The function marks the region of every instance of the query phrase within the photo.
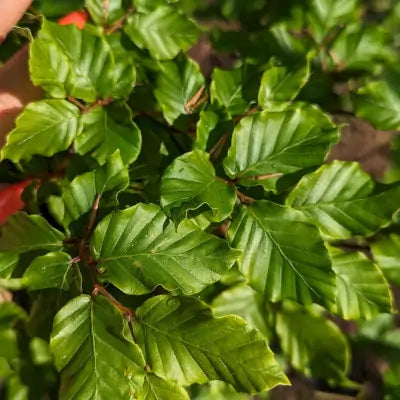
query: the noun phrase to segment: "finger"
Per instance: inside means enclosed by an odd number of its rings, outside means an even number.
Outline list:
[[[16,116],[20,113],[23,107],[28,103],[42,97],[43,93],[40,88],[33,86],[29,76],[28,57],[28,47],[24,47],[13,56],[0,70],[0,148],[2,145],[6,134],[13,129]]]
[[[26,10],[31,4],[32,0],[1,0],[0,3],[0,43],[4,40],[8,33],[15,24],[19,21]]]

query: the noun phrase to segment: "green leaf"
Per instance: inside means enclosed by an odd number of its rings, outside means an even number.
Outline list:
[[[393,233],[386,236],[381,237],[375,242],[371,243],[371,248],[374,260],[378,265],[387,279],[395,284],[400,285],[400,235]]]
[[[172,7],[166,6],[159,6],[152,11],[144,14],[137,12],[131,15],[125,24],[124,31],[138,47],[149,50],[151,56],[157,60],[166,60],[174,58],[180,51],[186,51],[197,41],[198,33],[198,29],[194,21],[182,15]]]
[[[192,400],[243,400],[249,400],[250,397],[246,394],[242,393],[238,393],[231,385],[221,381],[212,381],[207,384],[203,385],[199,388],[199,392]],[[260,400],[264,398],[265,397],[260,397]]]
[[[382,273],[376,265],[363,254],[359,252],[350,253],[331,247],[330,246],[329,251],[332,261],[333,269],[338,277],[337,310],[340,315],[346,319],[370,319],[374,316],[380,313],[389,313],[392,311],[391,302],[391,294],[390,289]]]
[[[223,292],[213,300],[211,306],[213,310],[213,314],[217,317],[225,316],[231,314],[236,315],[244,319],[251,328],[259,330],[265,338],[270,338],[271,334],[270,330],[264,318],[266,311],[262,306],[263,303],[262,296],[247,285],[238,285]]]
[[[310,55],[305,60],[300,63],[294,65],[282,64],[273,59],[269,66],[264,72],[262,76],[260,88],[258,94],[258,103],[261,108],[271,111],[282,111],[294,100],[301,90],[306,84],[310,76]]]
[[[181,115],[189,114],[190,110],[186,107],[188,103],[204,84],[204,78],[201,73],[198,65],[192,60],[185,57],[174,61],[165,62],[159,64],[160,69],[154,91],[154,94],[161,107],[164,117],[170,125]]]
[[[55,3],[54,0],[34,0],[34,4],[35,10],[40,11],[44,16],[49,17],[56,17],[63,16],[67,14],[72,11],[76,10],[84,6],[84,0],[57,0]]]
[[[147,13],[152,11],[160,7],[160,6],[164,6],[168,4],[181,2],[179,1],[181,0],[133,0],[133,4],[134,4],[136,10],[142,13]]]
[[[287,204],[301,211],[308,220],[319,227],[324,236],[331,239],[345,239],[356,235],[367,236],[391,222],[392,214],[400,207],[397,199],[400,194],[400,187],[396,187],[380,193],[373,193],[374,183],[368,175],[362,171],[358,163],[335,161],[327,165],[324,165],[314,172],[303,177],[287,198]]]
[[[279,173],[290,173],[305,168],[321,164],[324,160],[330,147],[338,139],[338,130],[328,117],[317,108],[312,106],[297,106],[282,112],[260,112],[242,119],[233,132],[232,143],[224,162],[225,171],[230,178],[240,178],[239,183],[244,184],[254,184],[255,180],[267,179],[269,175]]]
[[[245,78],[243,68],[241,68],[230,70],[223,70],[215,67],[212,74],[212,79],[210,87],[210,95],[212,103],[218,105],[225,107],[231,116],[242,114],[249,108],[249,102],[244,99],[242,91],[245,83],[244,78]]]
[[[18,254],[34,250],[41,250],[56,251],[61,249],[63,242],[64,236],[61,232],[54,228],[40,215],[28,215],[22,212],[19,212],[9,217],[5,226],[2,226],[0,240],[0,252],[7,251],[11,251]]]
[[[334,27],[346,26],[347,23],[359,20],[358,13],[359,13],[358,6],[359,0],[312,0],[310,3],[310,9],[306,16],[315,39],[321,44]]]
[[[58,288],[61,290],[68,290],[73,279],[72,261],[70,256],[68,254],[61,252],[51,252],[44,256],[40,256],[35,258],[24,273],[22,280],[24,286],[30,290],[38,290],[50,288]]]
[[[81,295],[71,301],[58,312],[55,318],[50,344],[57,370],[61,372],[61,385],[59,393],[60,400],[69,399],[127,399],[140,389],[143,383],[145,364],[140,350],[136,344],[124,338],[123,333],[123,318],[119,311],[103,297],[97,296],[93,299],[87,295]]]
[[[30,68],[31,78],[34,84],[40,86],[54,98],[63,98],[70,96],[82,99],[88,102],[93,102],[99,98],[122,97],[120,91],[115,89],[121,77],[116,74],[114,57],[110,46],[93,26],[86,24],[85,29],[81,30],[74,25],[61,26],[56,23],[50,22],[44,19],[42,28],[31,46]]]
[[[347,25],[340,33],[336,39],[330,51],[331,57],[339,69],[345,68],[350,69],[372,71],[376,68],[378,62],[383,61],[390,56],[389,43],[387,32],[382,27],[376,26],[362,26],[358,23]]]
[[[255,201],[248,207],[242,206],[233,220],[228,232],[228,239],[233,248],[237,248],[243,251],[243,256],[238,260],[240,270],[245,276],[252,287],[263,295],[265,299],[275,302],[286,299],[294,300],[302,304],[308,304],[315,302],[330,308],[335,301],[336,281],[328,254],[317,228],[300,220],[298,214],[289,208],[265,201]]]
[[[291,302],[285,302],[282,309],[277,315],[276,326],[276,330],[280,340],[281,347],[293,366],[304,373],[338,383],[345,379],[348,368],[350,355],[348,343],[345,337],[334,323],[328,320],[318,311],[314,309],[307,309]]]
[[[200,113],[199,120],[196,126],[196,138],[193,144],[193,148],[205,151],[207,150],[207,145],[210,134],[217,126],[219,121],[219,115],[212,110],[202,110]]]
[[[200,291],[210,284],[219,280],[223,274],[231,267],[238,255],[237,251],[230,249],[226,242],[212,235],[203,232],[189,221],[183,221],[176,230],[174,223],[170,222],[158,206],[151,204],[139,204],[125,210],[110,215],[103,219],[97,227],[92,238],[91,248],[94,259],[98,261],[98,267],[101,272],[101,279],[112,283],[127,294],[143,294],[152,291],[156,286],[161,285],[169,290],[177,290],[185,294],[193,294]]]
[[[113,206],[118,204],[117,197],[119,192],[125,189],[129,183],[129,173],[120,156],[117,150],[107,161],[104,165],[95,170],[76,177],[68,186],[63,189],[64,215],[63,223],[65,227],[70,229],[74,235],[82,234],[83,227],[87,224],[90,212],[98,197],[98,202],[97,207],[104,206]]]
[[[12,252],[1,251],[0,254],[0,278],[7,279],[11,277],[11,275],[16,267],[19,259],[19,257],[18,253]]]
[[[189,400],[189,397],[185,389],[180,386],[176,383],[170,380],[166,380],[157,376],[157,375],[151,373],[147,373],[145,379],[144,386],[142,390],[139,394],[137,398],[139,400]]]
[[[221,380],[233,384],[236,389],[254,393],[272,388],[278,384],[285,384],[289,382],[274,359],[273,355],[260,333],[254,330],[250,330],[242,319],[234,316],[218,318],[213,317],[210,309],[196,299],[183,297],[157,296],[149,299],[137,310],[137,322],[134,326],[135,336],[139,344],[144,351],[147,362],[156,374],[166,379],[176,380],[179,384],[188,385],[194,383],[204,383],[211,380]]]
[[[396,86],[385,81],[378,81],[369,83],[358,91],[355,100],[355,110],[358,117],[366,119],[373,124],[375,128],[383,130],[400,130],[400,102],[399,87]]]
[[[168,216],[177,221],[180,221],[188,216],[189,212],[199,210],[203,205],[207,205],[211,210],[211,219],[216,222],[220,222],[227,218],[231,213],[236,201],[236,191],[234,186],[230,186],[217,177],[213,166],[209,159],[209,154],[198,150],[185,154],[175,159],[165,172],[162,178],[161,191],[161,205]]]
[[[108,34],[105,38],[111,49],[114,58],[115,64],[113,68],[113,74],[117,77],[113,91],[115,98],[125,98],[129,96],[136,82],[136,72],[134,56],[134,52],[126,49],[124,41],[124,35],[120,32],[116,32],[112,34]]]
[[[66,150],[71,144],[77,135],[81,134],[82,126],[80,119],[80,111],[76,106],[64,100],[41,100],[29,104],[17,120],[16,127],[7,137],[7,143],[1,152],[1,157],[16,162],[23,160],[28,160],[34,155],[41,155],[49,157],[59,152]]]
[[[80,155],[89,154],[97,160],[100,164],[104,164],[109,156],[119,149],[122,160],[126,164],[130,164],[136,160],[140,152],[142,141],[140,130],[132,120],[132,113],[128,106],[124,104],[114,103],[105,108],[100,107],[82,115],[82,124],[83,122],[82,134],[77,137],[74,145],[75,149]]]
[[[85,3],[86,7],[89,12],[91,17],[96,24],[108,26],[112,25],[116,21],[123,17],[125,11],[123,7],[123,0],[86,0]]]

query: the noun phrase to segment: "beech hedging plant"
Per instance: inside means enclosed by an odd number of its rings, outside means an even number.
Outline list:
[[[13,293],[13,301],[0,303],[0,368],[6,399],[154,399],[177,400],[215,398],[236,399],[235,392],[265,396],[274,386],[291,384],[287,376],[296,371],[336,387],[355,387],[349,376],[351,354],[348,338],[336,322],[346,320],[363,321],[394,310],[388,280],[400,284],[399,264],[400,234],[384,235],[400,205],[400,185],[376,183],[355,161],[326,161],[329,150],[339,139],[340,130],[332,116],[342,113],[368,118],[378,129],[400,129],[400,77],[396,47],[400,8],[378,12],[355,0],[264,1],[124,0],[67,1],[35,3],[38,28],[30,45],[29,71],[33,84],[44,89],[44,98],[27,105],[1,151],[3,175],[15,180],[31,179],[23,195],[26,210],[12,215],[0,231],[0,285]],[[188,55],[199,39],[212,42],[214,62],[211,75]],[[84,6],[90,17],[84,28],[57,25],[53,17]]]

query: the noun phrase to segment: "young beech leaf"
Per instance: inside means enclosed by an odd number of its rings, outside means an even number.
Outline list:
[[[146,301],[137,311],[137,322],[134,326],[135,336],[140,346],[144,352],[147,363],[155,374],[166,379],[174,380],[183,385],[189,385],[193,383],[204,383],[211,380],[221,380],[232,384],[237,390],[253,393],[269,389],[279,384],[285,384],[289,383],[276,361],[264,338],[258,331],[249,329],[243,320],[234,316],[218,318],[213,317],[210,309],[203,303],[193,298],[183,297],[174,297],[164,295],[153,297]]]
[[[123,0],[106,0],[108,1],[100,0],[86,0],[85,3],[86,7],[95,23],[101,25],[110,26],[116,21],[122,18],[125,12],[123,5]]]
[[[326,38],[333,28],[345,26],[350,22],[358,20],[359,11],[358,6],[359,0],[310,0],[310,11],[306,12],[306,17],[313,36],[318,43],[322,43]]]
[[[169,290],[176,290],[185,294],[193,294],[199,292],[207,286],[219,280],[224,273],[230,268],[240,253],[230,248],[225,241],[202,231],[190,221],[185,220],[176,228],[174,223],[170,222],[158,206],[151,204],[138,204],[125,210],[109,215],[102,220],[95,230],[91,244],[92,257],[98,262],[98,268],[102,271],[101,280],[110,282],[127,294],[142,294],[150,292],[157,286],[161,285]]]
[[[327,251],[317,228],[305,222],[301,221],[299,215],[291,209],[266,201],[256,201],[248,206],[242,206],[233,220],[228,232],[229,243],[234,247],[243,251],[242,257],[238,260],[240,270],[245,276],[252,287],[263,295],[265,299],[275,302],[285,299],[291,299],[303,304],[319,303],[329,308],[335,303],[336,280]]]
[[[357,116],[365,119],[372,123],[375,128],[385,130],[396,130],[400,129],[400,105],[399,84],[395,85],[389,82],[384,81],[370,82],[365,86],[359,89],[355,98],[355,111]]]
[[[76,151],[82,155],[89,153],[94,158],[101,164],[104,164],[108,157],[118,150],[124,163],[130,164],[136,160],[140,152],[142,141],[140,130],[132,120],[132,112],[126,104],[114,103],[105,108],[100,107],[92,110],[82,115],[82,132],[76,139],[74,146]]]
[[[243,68],[241,68],[230,70],[223,70],[218,68],[214,68],[212,76],[212,81],[210,87],[210,95],[212,103],[225,107],[228,112],[231,116],[242,114],[247,111],[250,102],[245,100],[242,93],[243,85],[246,83]]]
[[[284,302],[281,312],[278,312],[276,322],[276,329],[282,349],[290,361],[293,367],[309,375],[321,378],[338,383],[344,380],[348,369],[350,355],[348,343],[345,337],[337,326],[332,322],[326,319],[319,310],[312,308],[308,309],[300,306],[292,302]]]
[[[217,317],[233,314],[243,318],[251,328],[258,329],[265,337],[269,339],[271,335],[270,329],[267,324],[265,317],[266,312],[262,296],[247,285],[242,284],[231,288],[224,291],[214,299],[211,305],[214,315]]]
[[[22,211],[9,217],[6,225],[2,227],[0,239],[0,252],[7,251],[11,251],[18,254],[34,250],[42,250],[55,251],[60,250],[63,244],[64,235],[59,231],[51,226],[46,219],[39,215],[28,215]]]
[[[139,12],[133,13],[128,19],[124,27],[125,32],[138,47],[149,50],[151,56],[157,60],[166,60],[174,58],[179,52],[188,50],[197,40],[199,31],[194,21],[182,15],[172,7],[168,6],[159,6],[152,11],[143,14]]]
[[[170,125],[181,115],[191,113],[187,106],[189,102],[204,85],[204,78],[200,71],[199,65],[190,59],[185,57],[181,57],[176,60],[165,62],[159,64],[160,71],[157,77],[154,94],[161,107],[164,117]]]
[[[227,184],[217,177],[213,166],[209,159],[209,154],[198,150],[196,150],[176,158],[173,163],[169,166],[162,177],[161,190],[161,205],[168,216],[177,221],[180,221],[188,216],[188,212],[194,212],[204,205],[206,205],[212,210],[207,212],[211,220],[218,222],[222,221],[230,215],[236,202],[236,188]]]
[[[61,374],[61,383],[59,394],[59,400],[85,399],[89,400],[106,399],[124,400],[130,398],[138,393],[143,385],[145,364],[142,353],[136,344],[124,338],[123,333],[123,316],[108,300],[99,295],[92,298],[87,295],[82,295],[68,302],[55,316],[50,342],[56,368]]]
[[[260,181],[267,179],[269,175],[289,173],[305,168],[321,164],[324,160],[330,147],[338,139],[338,130],[329,118],[317,108],[312,106],[296,105],[283,112],[259,112],[247,117],[243,118],[234,130],[230,149],[224,161],[224,168],[228,176],[232,178],[239,178],[239,183],[246,185],[254,185],[254,181]]]
[[[91,210],[98,197],[98,208],[103,206],[110,207],[118,204],[117,197],[119,192],[125,189],[129,183],[129,173],[120,156],[119,151],[116,151],[113,155],[108,158],[106,164],[93,171],[78,176],[66,187],[63,190],[62,198],[64,203],[64,212],[63,225],[75,236],[83,235],[84,226],[86,225]]]
[[[269,66],[262,75],[261,84],[258,94],[258,102],[261,108],[271,111],[281,111],[288,107],[289,103],[297,96],[300,91],[306,84],[310,76],[310,60],[311,56],[307,56],[302,62],[293,65],[279,64],[276,60],[272,60]]]
[[[76,137],[82,132],[82,124],[80,120],[80,111],[76,106],[65,100],[42,100],[28,104],[17,120],[16,127],[7,137],[7,142],[1,153],[2,159],[9,159],[14,162],[18,162],[22,160],[29,160],[34,155],[41,155],[49,157],[68,148]]]
[[[358,163],[335,161],[330,164],[324,165],[314,172],[303,177],[287,198],[287,204],[301,211],[308,220],[319,227],[324,236],[330,239],[345,239],[355,235],[367,236],[373,233],[381,227],[387,225],[391,220],[393,214],[399,207],[398,198],[400,194],[400,186],[395,187],[379,193],[373,193],[374,183],[370,177],[360,168]]]
[[[58,288],[61,290],[68,290],[73,279],[73,274],[72,261],[70,256],[63,252],[51,252],[44,256],[40,256],[35,258],[24,273],[22,280],[23,286],[30,290],[38,290],[50,288]]]
[[[142,390],[138,395],[137,399],[140,400],[189,400],[189,396],[185,389],[175,382],[170,380],[166,380],[152,373],[147,373],[145,377],[144,385]]]
[[[10,278],[13,272],[17,265],[19,258],[19,254],[15,252],[9,251],[0,251],[0,278],[4,278],[5,279]]]
[[[349,253],[333,247],[329,247],[329,253],[331,257],[333,269],[336,273],[338,278],[337,311],[344,319],[369,319],[380,313],[389,313],[392,311],[391,302],[391,294],[390,289],[380,269],[370,260],[363,254],[359,252]]]
[[[343,68],[357,70],[373,71],[379,62],[385,61],[391,54],[388,45],[390,38],[384,27],[370,26],[363,26],[358,23],[348,25],[343,29],[335,40],[332,47],[331,54],[334,54],[334,61],[338,69]]]
[[[116,78],[113,74],[114,62],[110,48],[106,42],[93,27],[87,26],[82,31],[73,25],[62,26],[44,19],[42,26],[37,37],[31,44],[30,65],[31,78],[34,84],[40,86],[53,97],[62,98],[69,96],[76,97],[92,103],[99,98],[112,97]]]
[[[371,244],[371,248],[374,259],[387,279],[395,284],[400,285],[400,235],[395,233],[391,233],[390,235],[380,237],[377,241]]]

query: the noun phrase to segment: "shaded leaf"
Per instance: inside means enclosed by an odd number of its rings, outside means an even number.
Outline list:
[[[11,251],[15,253],[22,253],[34,250],[41,250],[56,251],[62,248],[64,236],[61,232],[54,228],[40,215],[28,215],[22,212],[19,212],[9,217],[6,225],[2,227],[0,239],[0,251]]]
[[[340,315],[346,319],[369,319],[380,313],[390,313],[392,309],[391,304],[391,294],[390,289],[382,273],[376,265],[360,252],[348,253],[330,246],[329,251],[332,261],[332,267],[338,277],[337,310]]]
[[[374,260],[378,265],[387,279],[395,284],[400,285],[400,235],[393,233],[386,236],[381,237],[375,242],[371,243],[371,248]]]
[[[219,280],[224,272],[230,268],[238,255],[237,251],[230,249],[226,242],[210,234],[204,233],[195,225],[189,221],[183,221],[176,230],[174,223],[170,222],[158,206],[150,204],[139,204],[124,210],[110,215],[103,219],[97,227],[92,238],[91,247],[94,259],[98,260],[98,268],[102,271],[101,279],[112,283],[127,294],[143,294],[151,291],[160,284],[169,290],[175,290],[187,294],[197,293],[210,284]]]
[[[196,93],[201,88],[204,83],[204,78],[201,73],[198,64],[187,58],[181,58],[176,61],[163,62],[159,64],[160,69],[154,91],[154,94],[161,107],[164,117],[170,125],[181,115],[190,113],[186,106]]]
[[[242,92],[245,81],[245,77],[242,68],[230,70],[223,70],[215,67],[212,74],[212,79],[210,87],[210,95],[212,103],[225,107],[228,112],[231,116],[242,114],[249,108],[249,104],[250,102],[245,99]]]
[[[267,311],[262,306],[263,303],[262,296],[247,285],[239,285],[224,291],[212,301],[211,305],[214,315],[217,317],[233,314],[243,318],[251,328],[258,329],[266,338],[270,338],[271,333],[264,317]]]
[[[116,21],[121,18],[124,14],[123,4],[123,0],[86,0],[85,3],[86,7],[89,12],[91,17],[96,24],[105,25],[112,25]]]
[[[400,101],[399,88],[385,81],[370,82],[365,86],[358,90],[357,95],[355,98],[355,111],[357,116],[365,119],[372,123],[375,128],[383,130],[396,130],[400,129]]]
[[[328,254],[317,228],[300,220],[299,215],[288,208],[265,201],[256,201],[247,207],[243,205],[233,220],[228,232],[228,239],[233,248],[237,248],[243,251],[243,256],[238,260],[240,270],[245,276],[252,287],[263,295],[265,299],[275,302],[285,299],[291,299],[303,304],[309,304],[315,302],[330,308],[335,301],[336,281]]]
[[[298,64],[282,64],[273,59],[268,68],[264,72],[262,76],[260,88],[258,94],[258,103],[261,108],[272,111],[281,111],[285,109],[291,101],[293,101],[300,91],[306,84],[310,76],[310,55],[305,60]]]
[[[30,290],[38,290],[50,288],[58,288],[61,290],[68,290],[73,278],[72,262],[71,258],[68,254],[61,252],[51,252],[44,256],[40,256],[35,258],[24,273],[22,280],[24,287]]]
[[[181,297],[158,296],[148,299],[137,311],[137,323],[134,327],[138,342],[144,351],[148,363],[156,374],[166,379],[175,380],[181,384],[204,383],[208,381],[217,379],[225,381],[234,385],[236,389],[252,393],[272,388],[276,385],[289,383],[287,379],[274,359],[273,355],[260,333],[254,330],[249,330],[243,320],[233,316],[218,318],[213,317],[210,309],[196,299]]]
[[[195,23],[190,19],[182,15],[172,7],[162,5],[157,7],[153,11],[144,14],[137,12],[129,17],[124,27],[124,31],[137,46],[149,50],[151,56],[157,60],[165,60],[174,58],[179,52],[187,50],[196,42],[198,35],[198,29]]]
[[[82,125],[80,121],[80,111],[76,106],[66,101],[67,100],[42,100],[28,104],[24,111],[17,120],[16,127],[7,137],[7,143],[0,153],[2,157],[13,161],[18,162],[24,159],[28,160],[34,155],[41,155],[49,157],[68,148],[76,137],[82,132]]]
[[[104,164],[108,157],[118,150],[124,163],[129,164],[136,160],[140,152],[142,141],[140,130],[132,120],[132,113],[128,106],[116,103],[104,108],[96,108],[89,112],[82,115],[82,124],[83,122],[82,134],[77,137],[74,145],[75,149],[79,154],[83,155],[88,153],[97,160],[100,164]]]
[[[301,211],[308,220],[319,227],[324,236],[333,239],[344,239],[356,235],[366,236],[371,234],[381,227],[386,225],[391,221],[392,215],[399,207],[398,198],[400,191],[400,187],[395,187],[380,193],[373,193],[374,183],[370,177],[362,171],[358,163],[335,161],[327,165],[324,165],[314,172],[304,176],[290,194],[287,200],[287,204]]]
[[[89,214],[97,198],[98,202],[97,207],[104,206],[113,206],[118,204],[117,199],[118,193],[127,187],[129,183],[129,173],[120,156],[119,151],[110,156],[105,164],[94,171],[88,172],[82,175],[77,176],[68,186],[63,189],[64,214],[63,223],[65,227],[70,229],[75,236],[83,233],[83,227],[87,224]]]
[[[282,309],[277,315],[276,326],[276,330],[280,340],[281,347],[294,367],[304,373],[338,383],[345,379],[349,364],[349,360],[350,356],[348,343],[345,337],[334,323],[328,320],[318,311],[314,309],[307,309],[291,302],[285,302]]]
[[[59,393],[60,400],[81,398],[88,399],[126,399],[142,387],[144,376],[144,361],[140,350],[136,344],[124,338],[123,333],[123,317],[104,297],[97,296],[93,299],[87,295],[81,295],[71,301],[58,312],[54,320],[54,324],[50,342],[57,370],[61,372],[61,385]]]
[[[12,273],[16,267],[19,259],[19,257],[18,253],[4,251],[0,251],[0,278],[4,278],[5,279],[10,278]]]
[[[227,218],[231,213],[236,201],[236,191],[234,186],[231,186],[217,177],[213,166],[209,159],[209,154],[198,150],[196,150],[176,158],[173,163],[169,166],[162,177],[161,192],[161,205],[165,212],[176,221],[180,221],[188,216],[189,212],[199,210],[203,205],[207,205],[212,211],[207,212],[213,221],[220,222]]]

